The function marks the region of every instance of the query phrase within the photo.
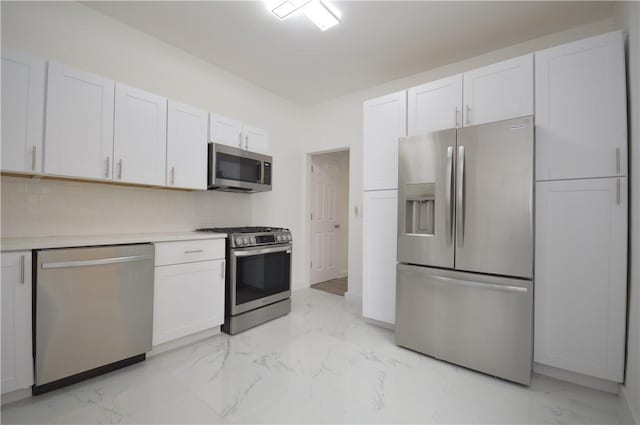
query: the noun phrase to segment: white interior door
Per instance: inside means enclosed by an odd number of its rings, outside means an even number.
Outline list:
[[[338,274],[338,251],[339,247],[338,238],[339,223],[337,222],[338,176],[339,165],[333,158],[321,157],[314,157],[312,161],[311,183],[312,187],[311,194],[312,198],[311,211],[311,284],[337,278]]]

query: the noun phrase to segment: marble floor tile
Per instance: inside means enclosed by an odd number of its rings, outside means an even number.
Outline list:
[[[292,314],[235,336],[221,335],[151,358],[142,363],[47,394],[2,406],[2,423],[54,423],[58,424],[103,423],[425,423],[618,424],[623,420],[620,401],[617,396],[536,375],[530,387],[513,384],[395,346],[392,331],[371,325],[363,320],[359,311],[340,297],[320,291],[308,289],[294,292]]]

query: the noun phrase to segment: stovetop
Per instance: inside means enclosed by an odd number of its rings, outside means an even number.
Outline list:
[[[277,232],[287,230],[283,228],[274,227],[256,226],[244,226],[242,227],[224,227],[206,228],[196,229],[196,231],[203,232],[225,233],[229,234],[246,233],[260,233]]]

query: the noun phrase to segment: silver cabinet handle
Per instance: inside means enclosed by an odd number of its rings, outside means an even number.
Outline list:
[[[122,179],[123,165],[123,161],[121,158],[119,161],[119,167],[118,178],[121,179]]]
[[[620,205],[621,201],[621,187],[620,178],[618,178],[616,182],[617,183],[616,190],[616,201],[617,205]]]
[[[469,104],[467,104],[466,107],[466,123],[467,125],[471,124],[471,120],[470,115],[471,108]]]
[[[72,268],[93,266],[123,263],[152,259],[152,255],[136,255],[134,256],[116,257],[103,259],[91,260],[70,261],[66,262],[43,263],[41,267],[44,269],[49,269]]]
[[[171,170],[171,180],[170,182],[173,186],[175,183],[175,167],[172,167]]]
[[[188,250],[184,251],[185,254],[198,253],[200,253],[205,252],[201,249],[197,250]]]
[[[106,168],[105,177],[107,177],[108,178],[110,174],[109,170],[110,168],[110,156],[107,156],[106,159]]]
[[[455,112],[455,126],[456,128],[460,127],[460,111],[458,107],[456,105]]]
[[[621,170],[621,152],[619,147],[617,147],[616,150],[616,173],[619,174],[620,174]]]
[[[241,131],[238,135],[239,138],[238,143],[239,148],[242,148],[242,144],[243,138],[242,132]]]
[[[25,283],[25,256],[23,255],[21,255],[21,272],[20,283],[23,284]]]
[[[225,261],[222,261],[221,264],[220,276],[223,281],[225,278]]]
[[[245,135],[245,150],[248,150],[248,135]]]
[[[32,170],[35,171],[36,169],[37,148],[37,146],[35,145],[33,145],[32,150]]]
[[[529,291],[526,287],[522,287],[510,285],[504,285],[479,282],[463,280],[444,277],[438,276],[431,276],[431,279],[437,281],[444,283],[451,284],[488,289],[513,292],[518,292],[525,293]]]
[[[458,246],[462,247],[464,239],[464,224],[465,220],[464,213],[464,178],[465,156],[465,150],[464,146],[458,146],[457,168],[456,195],[456,218],[457,220],[456,225],[457,229],[456,230],[458,238]]]
[[[445,213],[446,235],[447,242],[450,246],[453,236],[453,225],[452,221],[453,209],[452,200],[453,178],[453,147],[449,146],[447,150],[446,175],[445,180]]]

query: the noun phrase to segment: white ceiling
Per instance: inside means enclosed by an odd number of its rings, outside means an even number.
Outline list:
[[[242,1],[198,1],[194,2],[132,1],[112,2],[85,2],[89,6],[141,30],[283,97],[302,104],[315,103],[497,49],[568,28],[611,17],[613,4],[609,2],[456,2],[336,1],[332,3],[342,13],[342,24],[323,33],[303,16],[295,16],[281,22],[271,15],[264,2]]]

